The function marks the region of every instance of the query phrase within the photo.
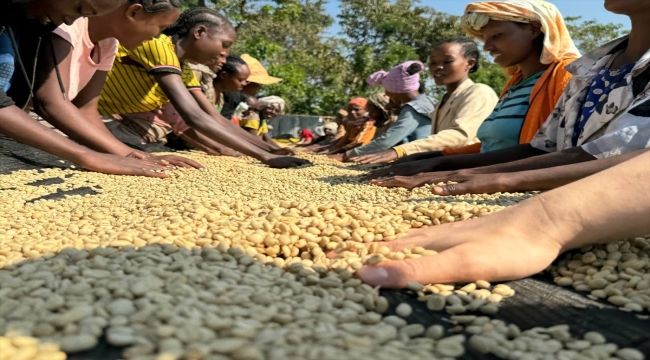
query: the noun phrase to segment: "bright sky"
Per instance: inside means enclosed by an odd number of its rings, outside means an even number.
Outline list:
[[[547,0],[556,5],[563,15],[568,16],[581,16],[586,20],[594,19],[600,22],[611,22],[624,24],[626,28],[630,29],[630,24],[627,17],[610,13],[603,6],[604,0]],[[466,0],[421,0],[421,4],[432,7],[438,11],[445,12],[454,15],[462,15],[466,5],[472,1]],[[338,0],[330,0],[326,7],[327,11],[334,17],[339,14],[339,5]],[[335,34],[339,32],[340,28],[337,23],[330,29],[330,33]]]

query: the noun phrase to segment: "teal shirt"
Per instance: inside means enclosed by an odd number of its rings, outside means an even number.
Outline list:
[[[477,135],[480,140],[482,145],[481,152],[489,152],[502,149],[513,146],[518,145],[521,131],[525,119],[529,109],[530,95],[534,86],[545,71],[540,71],[529,78],[509,88],[507,92],[501,97],[496,107],[492,113],[482,124],[478,130]]]

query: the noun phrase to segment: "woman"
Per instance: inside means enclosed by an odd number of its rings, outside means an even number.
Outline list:
[[[368,99],[367,109],[370,117],[375,120],[375,125],[377,128],[375,135],[375,139],[387,132],[390,127],[394,124],[398,117],[393,115],[390,98],[385,94],[373,94]]]
[[[542,125],[551,114],[571,77],[565,67],[579,57],[579,53],[568,32],[561,13],[554,5],[542,0],[508,0],[501,2],[477,2],[468,5],[461,21],[462,28],[470,35],[485,42],[484,48],[511,78],[507,84],[493,113],[481,125],[477,133],[481,143],[458,148],[447,148],[440,152],[418,154],[401,159],[392,167],[370,174],[372,178],[388,175],[414,175],[422,171],[423,167],[403,163],[432,158],[442,155],[454,155],[490,152],[519,144],[529,143]]]
[[[154,156],[134,149],[119,141],[105,126],[97,109],[98,99],[108,72],[111,68],[117,51],[118,40],[124,47],[133,49],[145,41],[159,35],[159,29],[173,24],[181,13],[175,1],[159,0],[152,2],[140,0],[130,0],[115,11],[102,17],[82,18],[71,25],[60,25],[44,45],[54,51],[42,51],[38,62],[42,65],[36,82],[35,109],[38,114],[71,138],[84,145],[104,153],[170,163],[174,165],[186,167],[201,167],[197,162],[177,156]]]
[[[353,98],[348,104],[347,110],[348,114],[346,126],[346,135],[338,141],[332,148],[326,148],[320,151],[334,157],[333,158],[342,160],[344,153],[357,147],[362,146],[371,142],[376,132],[375,120],[370,118],[367,109],[368,100],[364,98]]]
[[[246,84],[243,89],[239,92],[228,91],[224,92],[224,105],[221,113],[226,119],[230,119],[234,114],[236,109],[239,104],[256,98],[263,85],[268,85],[275,84],[283,80],[279,78],[270,76],[262,64],[256,59],[247,54],[242,54],[241,58],[248,66],[250,73]]]
[[[352,158],[384,151],[394,146],[425,138],[431,133],[431,121],[429,115],[434,109],[437,102],[422,92],[419,73],[424,69],[423,63],[416,61],[408,61],[394,68],[390,72],[380,71],[369,76],[367,82],[372,86],[382,86],[385,90],[387,95],[393,103],[400,107],[398,119],[382,134],[366,145],[346,152],[346,158]]]
[[[250,69],[244,60],[238,56],[230,55],[226,58],[226,62],[216,74],[216,76],[213,82],[214,90],[214,98],[209,99],[215,103],[217,111],[221,113],[227,120],[231,117],[223,114],[225,101],[224,96],[225,92],[241,93],[244,87],[247,83],[247,80],[250,75]]]
[[[263,104],[263,109],[258,112],[254,111],[249,111],[240,122],[240,126],[252,134],[258,136],[268,143],[274,146],[277,146],[270,137],[269,132],[268,123],[284,112],[286,105],[285,101],[281,98],[277,96],[270,96],[258,99],[258,103]]]
[[[6,71],[0,77],[5,84],[11,79],[14,71],[19,78],[10,89],[11,96],[0,90],[0,132],[20,142],[37,148],[73,162],[88,170],[117,175],[140,175],[164,178],[168,175],[156,171],[165,169],[164,167],[149,161],[99,153],[76,143],[37,122],[20,109],[16,104],[23,106],[27,103],[32,92],[30,79],[24,78],[22,74],[33,74],[35,66],[35,55],[38,51],[37,45],[42,37],[46,36],[59,25],[65,21],[70,23],[82,16],[99,16],[107,14],[121,5],[123,1],[61,0],[11,0],[0,3],[0,33],[8,36],[13,48],[17,45],[15,34],[19,33],[22,40],[18,53],[12,52],[11,56],[15,56],[19,65],[13,71]]]
[[[457,38],[444,41],[433,50],[430,57],[430,73],[437,86],[446,86],[446,93],[431,115],[432,125],[432,131],[429,137],[392,148],[383,152],[359,157],[354,160],[362,164],[374,164],[390,162],[405,156],[432,151],[439,151],[447,147],[454,147],[468,145],[478,141],[476,133],[483,120],[489,116],[497,103],[498,98],[494,91],[487,85],[474,83],[469,77],[470,73],[475,73],[479,67],[480,52],[475,42],[467,38]]]
[[[141,142],[156,142],[173,132],[192,145],[209,153],[223,154],[236,156],[233,150],[255,158],[272,167],[282,168],[299,166],[308,163],[304,160],[283,156],[291,152],[281,149],[275,149],[260,139],[242,130],[222,117],[201,91],[200,84],[186,63],[192,61],[197,63],[208,64],[227,56],[236,37],[234,29],[228,20],[208,8],[196,8],[184,12],[175,23],[164,31],[164,35],[149,41],[132,51],[120,48],[117,58],[104,86],[99,103],[100,112],[105,115],[120,114],[123,120],[118,126],[114,126],[111,131],[126,140]]]

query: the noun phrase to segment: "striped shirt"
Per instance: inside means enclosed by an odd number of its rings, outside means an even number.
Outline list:
[[[175,52],[175,48],[171,38],[162,34],[160,37],[146,42],[131,52],[120,46],[112,69],[109,73],[102,91],[98,107],[101,115],[126,114],[148,112],[158,109],[171,102],[157,82],[153,74],[168,73],[180,75],[187,88],[191,91],[201,91],[201,85],[186,62],[182,65]]]
[[[492,113],[481,125],[478,130],[477,135],[482,144],[481,152],[489,152],[506,148],[519,144],[520,133],[527,114],[530,107],[530,96],[533,88],[544,72],[540,71],[527,79],[511,87],[499,100],[496,107]]]

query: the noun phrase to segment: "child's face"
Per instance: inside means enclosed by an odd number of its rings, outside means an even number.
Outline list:
[[[37,0],[29,3],[26,8],[28,17],[39,20],[43,24],[47,24],[51,23],[58,25],[64,23],[71,26],[78,18],[83,17],[101,16],[109,13],[118,7],[123,4],[123,0]]]
[[[250,71],[248,66],[243,65],[238,67],[238,71],[236,73],[232,74],[225,72],[220,72],[220,80],[225,91],[237,92],[241,92],[247,84],[247,80],[250,75]]]
[[[206,29],[208,30],[200,33],[195,31],[195,36],[196,40],[194,44],[195,49],[192,60],[201,64],[211,64],[224,58],[230,54],[230,50],[236,39],[236,34],[234,29],[230,28],[226,30]]]

